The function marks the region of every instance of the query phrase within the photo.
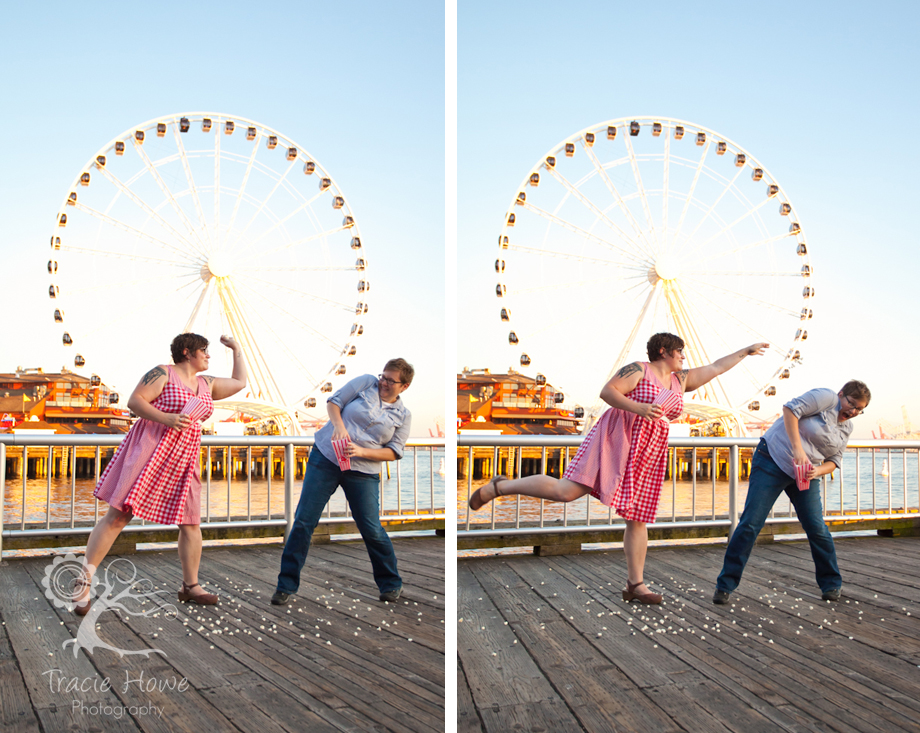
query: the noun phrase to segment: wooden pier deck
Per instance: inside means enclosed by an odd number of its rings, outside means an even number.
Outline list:
[[[109,608],[99,615],[97,637],[122,650],[160,649],[163,653],[121,656],[102,647],[90,654],[61,646],[77,635],[81,619],[46,598],[43,581],[50,558],[8,559],[0,570],[0,726],[5,731],[255,731],[263,733],[290,731],[403,731],[407,733],[444,730],[444,546],[442,538],[409,538],[394,540],[405,590],[397,603],[381,604],[362,541],[313,546],[304,572],[300,591],[287,606],[270,606],[281,555],[281,544],[205,548],[200,575],[223,599],[218,607],[178,604],[175,593],[182,578],[176,551],[146,552],[124,557],[136,566],[137,576],[168,592],[163,597],[177,606],[178,614],[159,613],[145,618]]]
[[[806,541],[785,541],[755,546],[742,583],[726,607],[710,603],[725,545],[649,548],[645,575],[666,597],[661,607],[624,603],[620,595],[626,572],[622,551],[591,552],[569,556],[499,556],[460,560],[458,572],[458,731],[614,732],[623,731],[687,732],[920,731],[920,538],[845,538],[836,541],[845,594],[838,604],[821,601],[814,582],[814,568]]]

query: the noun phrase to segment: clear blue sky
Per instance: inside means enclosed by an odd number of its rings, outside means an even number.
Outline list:
[[[5,4],[3,24],[0,137],[3,141],[5,175],[0,182],[0,253],[4,266],[5,316],[1,327],[0,372],[20,366],[61,367],[47,294],[48,241],[57,210],[75,176],[99,147],[131,126],[162,115],[201,110],[227,113],[255,120],[299,141],[332,175],[347,195],[358,219],[373,272],[373,321],[354,366],[358,372],[377,372],[388,358],[401,355],[416,365],[417,377],[405,399],[414,416],[413,434],[423,436],[444,411],[444,124],[444,8],[427,1],[319,3],[281,1],[263,5],[235,1],[208,5],[169,1],[147,6],[112,2]],[[151,344],[151,366],[165,347]],[[112,348],[122,348],[122,337],[113,333]],[[137,348],[146,348],[141,338],[129,340]]]
[[[904,2],[712,3],[702,4],[616,2],[581,7],[555,2],[515,4],[473,0],[459,5],[459,116],[458,349],[456,366],[506,368],[506,333],[496,316],[494,259],[503,216],[524,176],[540,155],[572,133],[605,120],[636,115],[675,117],[717,130],[757,156],[782,183],[807,230],[818,293],[806,364],[796,375],[798,386],[839,386],[850,377],[867,381],[874,395],[869,413],[857,421],[856,436],[868,437],[881,418],[900,425],[902,403],[920,425],[920,385],[915,374],[920,350],[913,334],[918,302],[916,276],[919,267],[913,210],[918,196],[918,148],[913,139],[918,112],[918,89],[920,6]],[[575,359],[591,358],[585,345],[567,345]]]

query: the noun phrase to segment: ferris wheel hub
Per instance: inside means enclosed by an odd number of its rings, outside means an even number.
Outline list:
[[[233,274],[233,262],[225,255],[221,253],[216,253],[210,256],[205,266],[201,268],[201,276],[203,280],[208,281],[211,277],[220,278],[228,277]]]
[[[659,280],[669,281],[678,279],[682,272],[682,263],[672,256],[665,254],[661,254],[656,260],[654,267],[649,274],[649,278],[653,283]]]

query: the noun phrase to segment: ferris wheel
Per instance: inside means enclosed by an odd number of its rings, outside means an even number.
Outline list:
[[[646,359],[645,344],[651,334],[665,330],[680,335],[686,343],[687,367],[701,366],[759,340],[772,344],[766,357],[746,361],[687,398],[687,413],[702,423],[721,423],[727,430],[744,432],[744,423],[778,413],[796,366],[801,365],[812,321],[815,292],[809,246],[799,218],[786,193],[762,163],[733,141],[707,128],[675,119],[641,117],[617,119],[583,129],[550,149],[527,173],[503,219],[495,268],[501,332],[514,363],[541,373],[555,386],[569,392],[565,401],[590,405],[588,417],[606,407],[596,399],[601,387],[622,364]]]
[[[168,345],[176,334],[189,330],[210,338],[214,374],[230,373],[230,354],[216,343],[220,333],[232,333],[243,348],[250,376],[245,398],[258,416],[282,408],[290,415],[317,407],[317,397],[343,379],[350,359],[355,356],[368,308],[368,265],[358,224],[340,186],[304,147],[269,127],[241,117],[212,113],[191,113],[157,118],[129,129],[108,142],[80,169],[58,212],[51,242],[48,289],[59,342],[76,368],[102,372],[107,382],[129,390],[152,363],[169,361]]]

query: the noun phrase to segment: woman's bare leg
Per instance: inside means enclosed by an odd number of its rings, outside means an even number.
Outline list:
[[[183,573],[183,582],[189,587],[199,583],[198,574],[202,552],[202,536],[199,524],[193,525],[179,525],[178,551]],[[199,586],[188,591],[192,595],[201,595],[207,593]]]
[[[108,511],[93,529],[87,543],[84,559],[84,577],[85,581],[91,581],[95,571],[108,553],[116,539],[124,528],[132,519],[132,513],[120,511],[114,507],[109,507]],[[75,601],[81,601],[90,593],[87,585],[81,593],[75,594]],[[89,566],[93,567],[92,571],[87,570]]]
[[[646,523],[626,519],[626,529],[624,533],[624,553],[626,558],[628,578],[630,585],[644,580],[644,568],[647,551],[648,535]],[[650,592],[642,581],[635,592],[642,593]]]
[[[559,502],[571,502],[589,493],[591,488],[564,478],[560,479],[540,474],[517,479],[506,479],[499,482],[498,490],[502,496],[511,495],[524,495]],[[496,498],[495,483],[494,479],[479,490],[483,502],[488,503]]]

